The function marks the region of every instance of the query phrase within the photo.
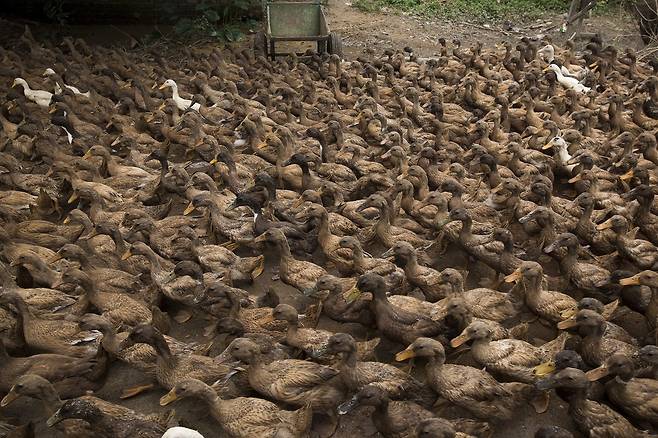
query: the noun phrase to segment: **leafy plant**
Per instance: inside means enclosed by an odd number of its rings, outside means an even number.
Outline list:
[[[251,9],[253,4],[252,0],[231,0],[221,4],[214,2],[203,0],[195,8],[196,14],[192,17],[183,17],[178,19],[174,27],[174,32],[178,35],[185,38],[209,38],[226,41],[235,41],[240,39],[243,35],[241,30],[242,26],[245,22],[244,18]]]
[[[65,8],[65,0],[49,0],[44,3],[43,12],[47,19],[60,25],[65,25],[70,17],[70,13]]]

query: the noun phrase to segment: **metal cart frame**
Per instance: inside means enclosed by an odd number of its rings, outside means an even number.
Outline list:
[[[254,35],[254,50],[260,52],[274,60],[276,56],[286,55],[290,53],[276,52],[275,43],[279,41],[317,41],[317,52],[335,54],[342,57],[342,41],[339,35],[329,29],[321,0],[301,1],[285,1],[263,0],[262,4],[263,10],[263,29]]]

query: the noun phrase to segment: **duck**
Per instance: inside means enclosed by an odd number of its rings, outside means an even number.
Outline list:
[[[210,384],[226,377],[231,372],[231,367],[227,364],[215,362],[212,358],[195,354],[173,354],[162,334],[152,326],[147,324],[142,324],[134,327],[127,338],[122,343],[122,349],[127,348],[137,343],[146,343],[155,349],[157,356],[156,366],[154,372],[156,381],[165,389],[171,390],[180,380],[188,378],[194,378]],[[134,396],[149,388],[148,385],[129,388],[123,391],[122,397],[126,398]]]
[[[560,260],[560,266],[561,270],[571,283],[579,289],[587,292],[594,293],[608,284],[609,284],[610,272],[604,268],[596,264],[578,261],[577,256],[577,250],[580,245],[577,238],[574,234],[567,232],[557,236],[556,240],[544,248],[544,252],[550,253],[561,247],[566,247],[567,253]]]
[[[381,335],[394,341],[408,344],[420,336],[438,336],[444,328],[440,322],[432,319],[428,314],[419,313],[413,310],[407,310],[392,303],[387,296],[388,287],[383,277],[372,273],[367,273],[360,276],[355,288],[346,293],[346,301],[352,302],[359,298],[363,293],[372,293],[372,299],[370,309],[375,318],[377,329]]]
[[[12,87],[15,87],[19,85],[23,87],[23,93],[26,98],[35,103],[39,106],[43,108],[48,108],[50,105],[54,94],[45,90],[31,89],[26,80],[19,77],[20,78],[15,78],[12,84]]]
[[[653,405],[658,392],[658,381],[648,378],[635,377],[635,368],[633,359],[621,353],[616,353],[609,357],[601,366],[586,373],[586,377],[591,381],[596,381],[608,375],[615,377],[605,384],[606,393],[608,397],[621,411],[639,421],[654,424],[658,421],[658,411]]]
[[[539,263],[530,261],[525,261],[518,267],[516,271],[505,278],[505,282],[517,282],[523,290],[525,299],[525,304],[529,309],[540,317],[545,319],[553,323],[557,323],[563,320],[564,312],[577,306],[576,300],[569,295],[556,291],[547,291],[543,289],[542,284],[544,280],[543,268]]]
[[[642,285],[651,288],[651,298],[647,307],[646,306],[645,314],[649,328],[654,330],[658,325],[658,276],[653,270],[644,270],[632,276],[620,279],[619,282],[622,286]],[[658,333],[655,337],[658,338]]]
[[[374,406],[372,420],[378,432],[387,438],[398,438],[414,436],[414,426],[423,420],[434,417],[432,413],[415,402],[391,400],[384,390],[374,385],[368,385],[363,388],[348,401],[339,406],[339,413],[345,415],[360,406]],[[487,433],[490,427],[487,423],[472,421],[465,421],[457,419],[448,424],[453,427],[458,424],[464,430],[478,434]]]
[[[396,265],[404,270],[405,276],[409,284],[420,289],[428,301],[435,302],[444,297],[440,295],[440,290],[438,287],[441,281],[441,276],[440,272],[432,268],[420,265],[418,262],[418,258],[416,250],[409,242],[401,241],[394,244],[389,251],[393,254]]]
[[[118,438],[126,438],[130,436],[137,436],[145,438],[160,438],[166,429],[160,418],[140,414],[128,408],[114,404],[92,396],[83,396],[83,397],[66,400],[53,415],[46,420],[47,427],[52,427],[65,420],[76,419],[87,421],[93,433],[101,433]]]
[[[596,367],[601,366],[608,357],[616,352],[631,355],[637,354],[639,349],[636,345],[624,342],[606,335],[606,322],[603,316],[593,310],[583,309],[577,313],[575,318],[571,318],[558,323],[558,328],[562,330],[574,327],[577,327],[579,332],[583,338],[580,346],[579,351],[585,362],[592,366]]]
[[[435,397],[423,387],[420,382],[408,374],[392,365],[373,361],[365,361],[358,357],[358,345],[350,334],[338,333],[331,336],[328,341],[327,351],[339,356],[338,368],[340,381],[349,393],[353,394],[367,386],[374,386],[385,391],[388,396],[394,399],[411,399],[425,406],[431,405],[435,401]]]
[[[590,436],[594,434],[602,436],[641,436],[641,432],[634,427],[625,417],[606,405],[587,398],[587,391],[589,384],[586,374],[581,370],[573,368],[566,368],[537,382],[537,387],[542,390],[559,389],[561,396],[569,403],[569,412],[579,430],[583,433]]]
[[[568,336],[567,334],[561,334],[555,339],[538,348],[522,340],[514,339],[492,340],[493,328],[485,321],[473,321],[458,337],[451,339],[450,344],[453,348],[457,348],[469,340],[473,340],[472,353],[474,360],[481,365],[494,372],[524,383],[533,383],[537,380],[533,372],[533,368],[553,357],[554,353],[563,349]]]
[[[285,304],[279,304],[273,309],[272,314],[274,320],[287,322],[287,329],[285,343],[304,352],[307,356],[321,362],[328,360],[327,354],[329,350],[329,341],[332,335],[329,331],[310,328],[299,327],[299,316],[297,310],[292,306]],[[375,338],[371,341],[359,342],[355,345],[360,360],[371,359],[374,355],[374,350],[380,342],[380,338]]]
[[[395,357],[396,361],[403,361],[414,358],[423,358],[427,361],[425,366],[426,382],[438,396],[456,405],[466,409],[477,418],[503,420],[511,418],[514,414],[516,408],[529,399],[534,393],[534,388],[530,385],[518,382],[500,383],[486,371],[466,365],[452,364],[447,364],[445,349],[441,343],[431,338],[419,337],[405,349],[397,353]]]
[[[246,373],[250,386],[261,395],[294,406],[301,407],[310,405],[314,411],[328,415],[336,425],[336,408],[344,396],[343,391],[336,380],[339,371],[334,368],[308,361],[293,359],[278,360],[268,363],[263,363],[261,349],[251,340],[244,338],[238,338],[231,345],[229,353],[236,359],[248,366]]]
[[[172,88],[173,99],[176,104],[177,108],[181,111],[185,111],[191,109],[195,111],[199,111],[202,105],[198,102],[195,102],[191,100],[182,98],[179,94],[178,90],[178,86],[175,81],[171,79],[167,79],[159,88],[161,90],[168,88]]]
[[[19,321],[22,328],[22,336],[27,347],[36,352],[60,354],[77,357],[83,357],[93,353],[92,343],[100,336],[96,333],[80,330],[77,323],[64,319],[62,314],[59,319],[46,319],[42,316],[36,314],[19,294],[14,291],[4,291],[0,296],[0,304],[4,307],[10,305],[14,307],[19,315]]]
[[[282,281],[294,287],[303,292],[312,290],[318,278],[327,273],[325,269],[311,262],[295,259],[292,255],[286,237],[280,229],[273,229],[268,230],[264,233],[254,239],[254,243],[264,242],[268,242],[276,246],[279,252],[279,275]]]
[[[618,252],[621,256],[637,266],[640,269],[650,269],[656,266],[656,262],[658,262],[658,248],[648,241],[641,239],[634,239],[628,235],[630,230],[627,218],[620,215],[614,215],[611,218],[597,226],[597,230],[601,231],[611,228],[615,234],[615,245]]]
[[[263,437],[274,437],[288,434],[284,436],[299,437],[307,436],[310,430],[312,418],[312,411],[309,404],[294,411],[281,410],[276,404],[260,398],[252,397],[241,397],[230,399],[221,399],[212,387],[197,379],[189,378],[177,383],[167,394],[160,398],[160,406],[166,406],[178,400],[188,398],[199,399],[207,405],[210,413],[228,436],[236,438],[244,438],[256,436]]]

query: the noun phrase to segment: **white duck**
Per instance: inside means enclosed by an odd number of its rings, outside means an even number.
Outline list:
[[[52,98],[53,94],[47,91],[43,90],[32,90],[29,86],[27,82],[22,78],[16,78],[13,82],[12,87],[15,87],[17,85],[22,85],[24,90],[24,94],[26,98],[34,102],[38,105],[45,108],[49,108]]]
[[[205,438],[200,433],[194,430],[183,427],[172,427],[163,434],[161,438]]]
[[[564,87],[581,93],[585,93],[590,92],[591,88],[584,86],[577,78],[570,76],[565,76],[561,69],[558,65],[554,64],[549,64],[544,71],[550,70],[554,71],[557,77],[558,82]]]
[[[564,65],[560,65],[560,69],[563,75],[578,78],[576,79],[582,80],[586,75],[590,70],[586,67],[583,68],[579,66],[572,65],[573,72],[567,69]],[[538,56],[551,65],[555,60],[555,50],[553,46],[549,44],[545,46],[538,50]]]
[[[550,149],[551,147],[555,148],[557,160],[556,165],[561,166],[571,172],[576,165],[574,164],[568,164],[572,157],[568,151],[568,144],[562,137],[558,135],[549,141],[542,149],[545,150]]]
[[[76,87],[63,83],[64,86],[75,94],[84,96],[88,98],[90,97],[90,92],[88,91],[84,93],[82,92]],[[52,76],[56,76],[56,72],[51,68],[47,68],[42,75],[46,77]],[[56,95],[62,94],[62,90],[58,82],[55,82],[54,90]]]
[[[194,105],[192,100],[181,98],[178,92],[178,87],[175,81],[171,79],[167,79],[158,89],[172,88],[173,99],[177,106],[179,110],[184,111],[190,108],[198,112],[201,106],[200,103],[194,103]]]

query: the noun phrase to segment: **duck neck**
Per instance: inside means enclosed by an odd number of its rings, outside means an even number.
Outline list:
[[[52,416],[62,405],[62,401],[56,391],[52,384],[48,384],[43,390],[40,395],[40,399],[43,405],[45,411],[48,416]]]
[[[327,243],[331,239],[332,235],[329,226],[329,222],[328,215],[325,211],[319,216],[318,236],[318,240],[322,243]]]
[[[537,277],[527,277],[523,279],[523,285],[525,292],[525,296],[527,301],[532,301],[537,298],[541,291],[542,276],[538,275]]]
[[[172,369],[176,364],[176,358],[172,353],[163,335],[158,333],[151,344],[155,350],[158,357],[158,361],[161,361],[162,365]]]
[[[356,371],[357,359],[357,353],[356,348],[353,348],[348,351],[343,353],[342,358],[340,364],[341,371],[350,373]]]

